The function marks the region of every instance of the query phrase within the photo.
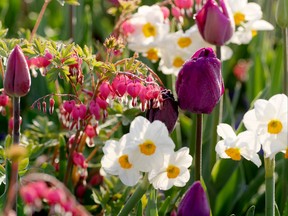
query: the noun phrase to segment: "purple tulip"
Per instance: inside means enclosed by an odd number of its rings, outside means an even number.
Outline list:
[[[193,184],[188,190],[181,201],[178,207],[178,209],[177,216],[210,216],[210,210],[209,203],[207,199],[206,194],[199,180],[193,183]]]
[[[20,97],[25,96],[30,90],[31,83],[31,79],[29,69],[24,55],[20,47],[21,46],[16,45],[16,46],[12,51],[8,59],[5,76],[4,79],[4,84],[3,82],[5,92],[9,95],[13,97],[13,96]]]
[[[232,17],[228,11],[225,4],[223,0],[220,0],[220,5],[219,7],[215,0],[208,0],[203,7],[196,15],[196,23],[198,27],[199,31],[202,36],[204,40],[211,44],[220,46],[225,44],[232,36],[234,32],[235,24],[234,26],[234,21]]]
[[[176,91],[178,96],[178,100],[179,106],[182,110],[186,110],[195,113],[211,113],[213,109],[216,105],[220,99],[224,92],[224,84],[222,79],[221,70],[221,64],[220,60],[216,58],[214,51],[210,48],[202,48],[195,53],[192,58],[185,62],[180,71],[176,83]]]
[[[163,104],[162,104],[161,108],[152,108],[148,110],[146,114],[146,118],[151,122],[155,121],[153,120],[158,120],[164,123],[168,129],[169,133],[172,133],[175,127],[177,119],[178,119],[178,107],[177,103],[174,99],[173,95],[172,94],[169,90],[166,89],[161,92],[163,100]]]

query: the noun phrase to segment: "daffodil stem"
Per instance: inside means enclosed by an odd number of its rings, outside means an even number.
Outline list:
[[[274,175],[275,163],[275,159],[266,158],[264,159],[265,167],[265,186],[266,190],[265,195],[265,216],[274,216],[275,214],[275,205],[274,207],[275,201],[275,186]]]
[[[196,121],[196,140],[195,157],[195,181],[200,180],[202,175],[202,130],[203,114],[197,114]]]
[[[5,206],[4,211],[5,214],[10,212],[9,211],[13,208],[17,213],[17,203],[18,179],[18,161],[16,160],[12,160],[11,168],[9,185],[8,187],[7,198]],[[18,145],[20,141],[20,97],[13,97],[13,132],[12,136],[13,140],[13,145]]]
[[[150,185],[147,174],[146,174],[143,179],[141,184],[137,187],[135,192],[133,194],[129,199],[128,201],[124,206],[118,215],[119,216],[127,216],[136,205],[141,199],[144,194],[145,194],[148,189]]]
[[[283,28],[283,49],[284,65],[284,77],[283,82],[284,94],[288,95],[288,28]]]

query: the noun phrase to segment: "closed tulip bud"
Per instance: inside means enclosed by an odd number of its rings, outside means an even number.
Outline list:
[[[152,108],[147,111],[146,116],[149,121],[152,122],[155,120],[159,120],[165,124],[170,134],[174,130],[178,116],[178,108],[177,103],[174,99],[173,95],[172,94],[169,90],[162,90],[161,95],[162,93],[163,102],[162,106],[159,108]]]
[[[20,47],[21,46],[16,45],[16,46],[12,51],[8,59],[6,71],[4,79],[4,89],[6,93],[10,96],[21,97],[26,95],[30,90],[31,83],[31,79],[29,69],[24,55]]]
[[[224,84],[222,79],[221,70],[221,64],[220,60],[216,58],[214,51],[210,48],[202,48],[195,53],[190,60],[186,61],[182,67],[179,73],[176,83],[176,91],[178,96],[178,100],[179,106],[182,110],[186,110],[195,113],[211,113],[213,109],[216,105],[220,99],[224,92]]]
[[[177,216],[187,216],[185,215],[194,216],[210,216],[210,209],[206,194],[199,180],[193,183],[193,184],[188,190],[181,201],[178,208]]]
[[[288,26],[288,1],[286,0],[279,0],[277,1],[276,12],[276,18],[275,16],[277,24],[282,28],[287,28]]]
[[[232,36],[234,32],[235,27],[234,20],[229,10],[226,6],[224,0],[220,0],[220,7],[215,0],[208,0],[203,7],[196,15],[196,23],[198,27],[200,33],[204,40],[211,44],[220,46],[225,44]]]

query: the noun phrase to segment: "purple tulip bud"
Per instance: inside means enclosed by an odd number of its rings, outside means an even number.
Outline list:
[[[214,51],[210,48],[202,48],[195,53],[192,58],[185,62],[180,71],[176,83],[176,91],[178,95],[178,100],[179,106],[182,110],[186,110],[195,113],[211,113],[213,109],[216,105],[220,99],[224,92],[224,84],[222,79],[221,70],[221,64],[220,60],[216,58]]]
[[[174,130],[178,116],[178,107],[177,103],[174,99],[173,95],[170,90],[165,89],[161,91],[162,96],[163,100],[162,105],[160,108],[152,108],[147,111],[146,116],[149,121],[152,122],[155,120],[159,120],[165,124],[170,134]]]
[[[21,46],[16,45],[16,46],[12,51],[8,59],[6,71],[4,79],[4,89],[7,94],[13,97],[13,96],[20,97],[24,96],[30,91],[31,81],[29,69],[24,55],[20,47]]]
[[[178,207],[178,209],[177,216],[188,216],[186,215],[193,216],[210,216],[210,210],[209,203],[207,199],[206,194],[199,180],[193,183],[193,184],[188,190],[181,201]]]
[[[227,9],[224,1],[220,0],[220,5],[219,7],[215,0],[208,0],[203,7],[196,15],[196,23],[198,27],[199,31],[202,36],[204,40],[211,44],[220,46],[225,44],[232,36],[234,32],[235,26],[233,18],[230,14]]]

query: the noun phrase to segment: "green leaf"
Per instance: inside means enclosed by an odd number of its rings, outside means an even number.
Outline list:
[[[122,115],[122,116],[121,120],[123,125],[126,126],[130,124],[134,119],[137,115],[139,115],[141,111],[139,109],[133,108],[131,109],[129,109],[125,111],[124,112]]]
[[[59,157],[59,178],[60,180],[64,180],[65,173],[66,169],[67,160],[66,155],[66,143],[65,139],[61,134],[59,137],[59,152],[60,150]]]
[[[250,207],[246,213],[246,216],[254,216],[255,212],[255,206],[254,205]]]
[[[36,39],[32,42],[34,42],[33,44],[34,50],[35,50],[37,54],[42,55],[44,55],[45,48],[46,48],[43,44],[39,39]]]
[[[164,202],[163,202],[159,210],[159,216],[165,216],[167,212],[171,201],[171,197],[169,196],[167,197],[166,198]]]
[[[144,215],[149,216],[158,216],[157,205],[157,200],[156,193],[155,189],[151,189],[149,198],[145,213],[147,213]]]
[[[287,199],[284,210],[283,211],[283,216],[288,216],[288,199]]]
[[[64,58],[64,59],[72,55],[72,49],[74,45],[74,43],[68,45],[64,48],[63,48],[61,52],[62,58]]]

